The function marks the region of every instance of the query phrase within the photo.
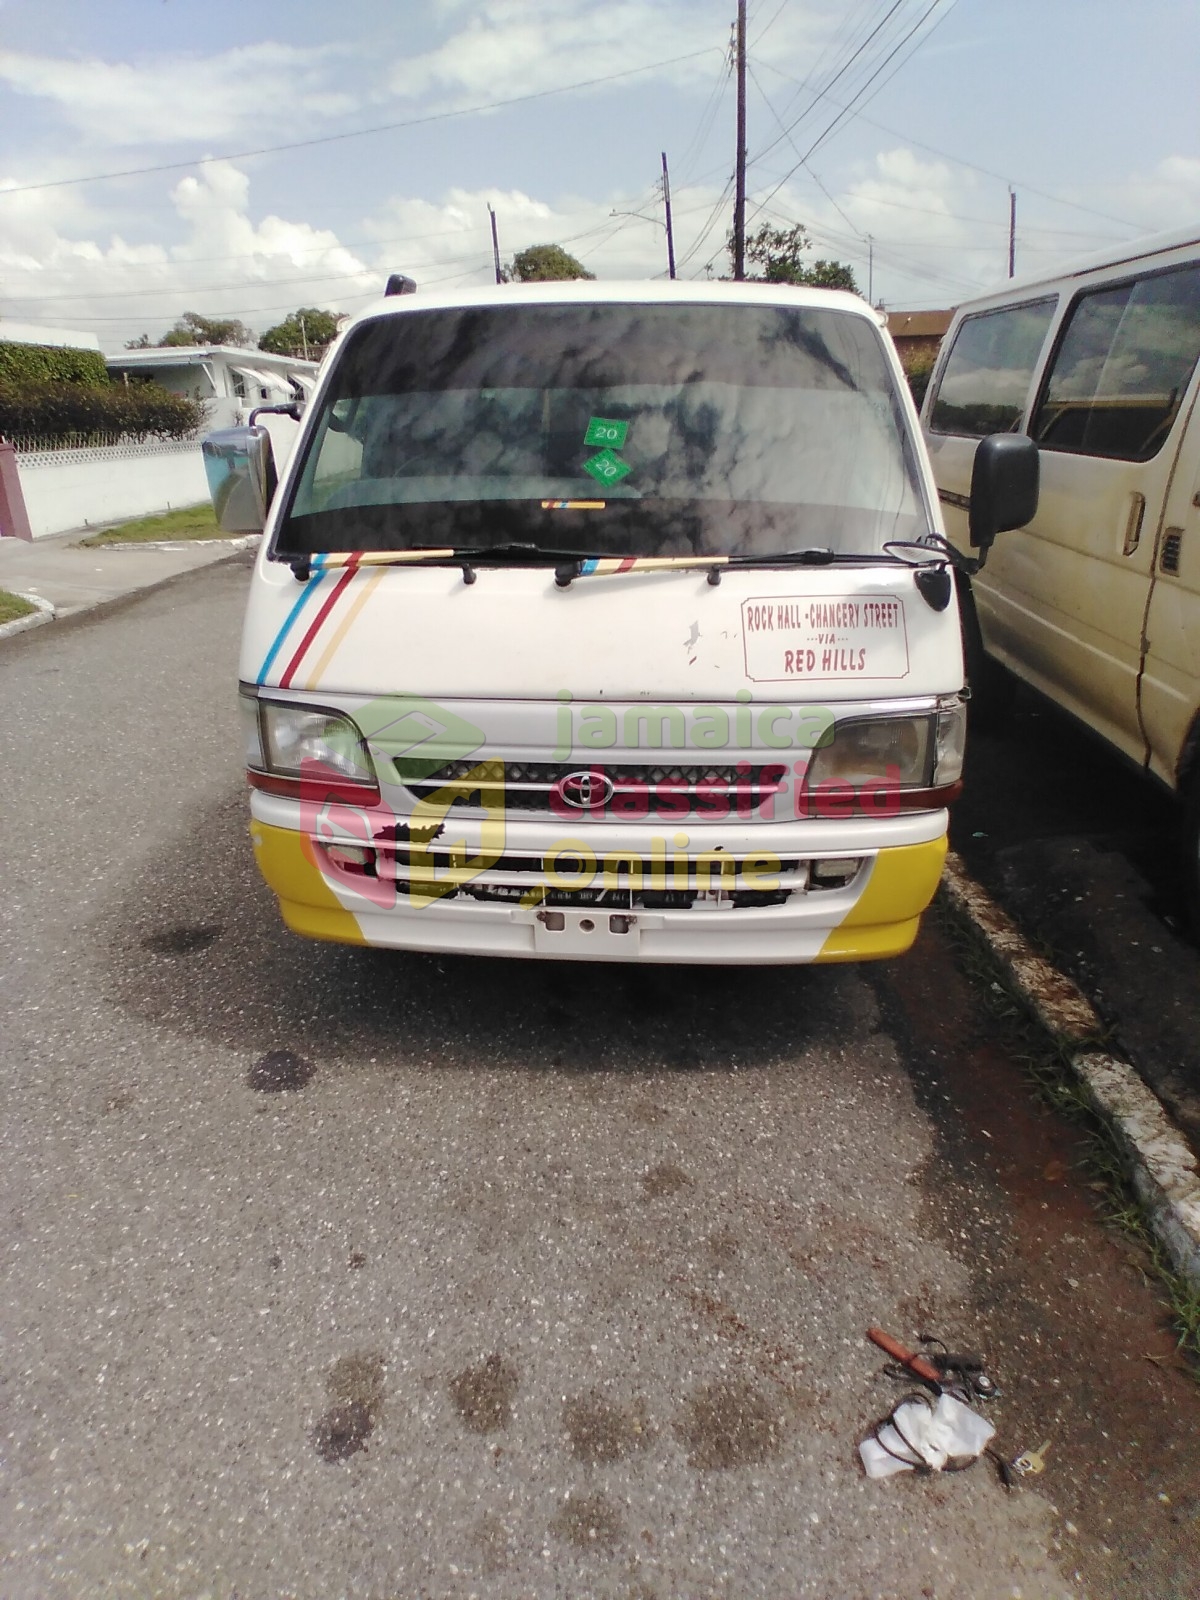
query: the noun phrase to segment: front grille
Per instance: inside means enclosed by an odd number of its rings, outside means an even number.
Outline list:
[[[868,858],[811,859],[797,856],[777,858],[768,867],[760,854],[749,860],[714,849],[694,857],[658,855],[643,859],[616,851],[603,858],[582,859],[577,852],[558,850],[548,857],[511,853],[481,859],[469,856],[463,848],[424,847],[400,839],[384,841],[378,834],[373,848],[353,847],[361,859],[354,865],[341,865],[338,875],[349,884],[373,882],[393,888],[398,895],[439,900],[469,899],[534,907],[596,908],[607,912],[656,911],[725,912],[782,905],[792,897],[835,893],[851,886],[861,874]],[[346,848],[322,843],[317,848],[330,853],[330,860]],[[770,887],[759,887],[764,876],[772,880]]]
[[[408,763],[402,758],[393,762],[397,777],[417,799],[444,805],[449,791],[451,805],[495,808],[497,791],[501,793],[505,810],[570,816],[574,812],[620,820],[637,821],[649,817],[681,820],[685,815],[716,820],[725,815],[749,818],[771,803],[784,786],[787,765],[742,762],[735,765],[610,764],[572,765],[499,760],[490,763],[468,760],[449,762],[433,775],[408,776]],[[488,780],[482,785],[478,774],[482,765]]]

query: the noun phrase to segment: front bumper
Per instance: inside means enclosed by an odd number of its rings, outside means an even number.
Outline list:
[[[285,923],[292,931],[309,937],[345,943],[431,952],[558,959],[760,965],[840,962],[887,958],[907,952],[939,881],[947,849],[945,811],[897,820],[894,844],[875,842],[871,848],[838,847],[863,859],[857,878],[843,888],[791,893],[784,904],[764,906],[698,905],[685,909],[616,911],[608,907],[481,901],[463,893],[416,906],[403,893],[361,892],[323,870],[317,848],[305,833],[264,816],[280,808],[256,795],[251,835],[261,874],[278,898]]]

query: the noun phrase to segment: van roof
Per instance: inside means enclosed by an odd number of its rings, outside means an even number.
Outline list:
[[[1108,267],[1116,267],[1137,262],[1151,256],[1192,245],[1200,245],[1200,222],[1188,227],[1142,236],[1120,244],[1113,244],[1061,266],[1054,271],[1020,276],[1005,281],[993,289],[960,303],[959,313],[987,302],[1007,300],[1014,295]]]
[[[835,309],[864,317],[883,327],[885,318],[860,297],[844,291],[806,288],[785,284],[717,282],[567,280],[524,284],[485,285],[449,290],[419,290],[414,294],[383,298],[362,309],[347,327],[386,315],[406,315],[420,310],[541,303],[562,304],[623,303],[668,304],[685,303],[805,306]]]

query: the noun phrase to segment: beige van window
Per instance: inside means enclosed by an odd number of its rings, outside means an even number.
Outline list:
[[[1136,461],[1150,459],[1164,445],[1200,354],[1200,266],[1189,265],[1083,295],[1073,306],[1030,431],[1041,446],[1080,454]]]
[[[1016,431],[1021,423],[1032,378],[1057,303],[1056,296],[963,318],[955,337],[930,414],[930,426],[933,432],[981,437],[997,432]]]

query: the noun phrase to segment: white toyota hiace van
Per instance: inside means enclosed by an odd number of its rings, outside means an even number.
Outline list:
[[[1200,228],[1133,242],[1050,277],[1025,279],[960,307],[947,335],[922,408],[924,429],[952,543],[968,549],[967,492],[978,442],[1000,431],[1029,434],[1040,452],[1040,500],[1035,518],[998,541],[984,569],[973,580],[964,615],[972,690],[985,704],[1004,695],[1009,672],[1050,697],[1178,795],[1184,807],[1187,869],[1193,903],[1200,913],[1200,327]]]
[[[251,584],[241,661],[254,851],[290,928],[313,937],[410,949],[611,960],[783,963],[885,957],[907,950],[939,879],[963,757],[963,663],[951,572],[915,411],[879,316],[854,296],[782,286],[560,283],[417,295],[399,278],[392,294],[354,320],[327,361],[278,488],[262,426],[210,436],[203,448],[222,526],[266,529]],[[984,448],[976,472],[975,519],[985,535],[1029,517],[1036,494],[1036,451],[1010,438]]]

